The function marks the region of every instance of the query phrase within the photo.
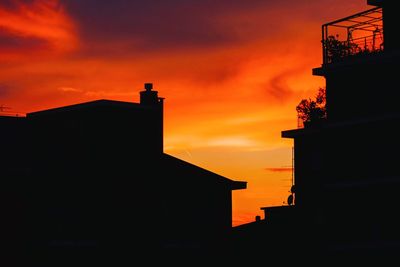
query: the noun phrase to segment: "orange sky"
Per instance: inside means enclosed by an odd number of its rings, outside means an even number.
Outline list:
[[[255,215],[262,215],[260,207],[282,205],[287,198],[291,184],[291,153],[292,141],[280,138],[281,131],[298,127],[295,108],[302,98],[313,97],[325,80],[311,75],[311,69],[321,64],[321,24],[370,8],[364,0],[287,0],[279,1],[201,0],[138,1],[70,0],[1,0],[0,5],[0,105],[10,107],[7,112],[22,113],[98,99],[108,99],[138,102],[139,93],[145,82],[152,82],[165,101],[165,152],[234,180],[248,181],[248,189],[233,192],[233,225],[254,221]]]

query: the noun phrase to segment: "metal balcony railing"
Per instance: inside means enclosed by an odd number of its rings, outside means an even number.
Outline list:
[[[323,63],[327,64],[340,61],[351,56],[364,55],[383,51],[384,47],[383,22],[382,9],[381,7],[376,7],[344,18],[327,23],[322,26]]]

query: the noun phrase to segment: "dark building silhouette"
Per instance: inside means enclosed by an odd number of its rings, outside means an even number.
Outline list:
[[[2,241],[2,248],[29,262],[47,261],[55,266],[65,259],[126,261],[131,262],[150,251],[156,256],[160,253],[202,252],[214,249],[230,233],[232,220],[231,191],[246,188],[246,182],[234,181],[164,153],[163,148],[163,98],[158,97],[157,91],[152,90],[152,84],[145,84],[145,90],[140,93],[140,103],[135,103],[107,100],[100,100],[29,113],[24,117],[0,116],[2,183],[0,191],[3,219],[1,232],[7,236]]]
[[[395,1],[367,1],[374,8],[322,25],[323,62],[321,67],[313,69],[313,75],[323,76],[326,80],[326,100],[327,118],[308,123],[302,128],[282,132],[282,137],[294,139],[294,206],[270,207],[262,208],[265,212],[265,219],[235,229],[236,242],[243,247],[262,237],[265,243],[259,242],[252,248],[270,248],[290,254],[296,253],[303,256],[350,256],[363,258],[371,256],[395,256],[400,249],[400,220],[397,201],[400,187],[400,171],[398,167],[400,143],[399,135],[400,118],[398,80],[394,71],[400,68],[400,43],[396,41],[400,22],[396,15]],[[290,242],[292,249],[288,250]]]
[[[323,246],[326,253],[388,253],[400,250],[400,222],[396,200],[400,183],[398,164],[399,157],[397,152],[400,147],[400,142],[396,136],[400,120],[398,81],[392,70],[398,69],[400,64],[399,43],[394,40],[400,25],[394,13],[394,1],[385,1],[368,1],[374,8],[359,13],[346,18],[323,25],[323,45],[324,61],[321,67],[313,69],[313,74],[326,77],[326,97],[327,119],[321,123],[310,124],[303,129],[291,130],[282,132],[282,137],[294,139],[295,155],[295,168],[296,208],[306,223],[319,231],[323,238],[318,237],[317,241]],[[334,27],[344,27],[348,34],[344,41],[337,35],[340,46],[332,47],[327,41]],[[359,32],[358,37],[353,36]]]

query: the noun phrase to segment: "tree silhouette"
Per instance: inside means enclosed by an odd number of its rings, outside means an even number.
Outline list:
[[[326,90],[323,88],[319,88],[317,95],[315,97],[315,101],[310,98],[306,99],[302,99],[298,105],[297,104],[296,110],[298,114],[299,119],[301,119],[305,125],[313,122],[317,122],[323,120],[321,119],[326,119],[327,114],[326,113]]]

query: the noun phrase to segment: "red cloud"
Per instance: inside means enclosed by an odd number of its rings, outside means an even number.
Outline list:
[[[45,48],[54,51],[69,51],[73,49],[77,46],[77,41],[74,24],[65,11],[63,7],[58,0],[47,0],[23,2],[15,0],[6,5],[0,4],[0,36],[5,40],[8,35],[12,42],[8,44],[15,48],[12,52],[26,52],[26,48]],[[36,44],[48,44],[46,46]],[[0,47],[4,51],[4,47]],[[17,51],[21,49],[24,51]]]

